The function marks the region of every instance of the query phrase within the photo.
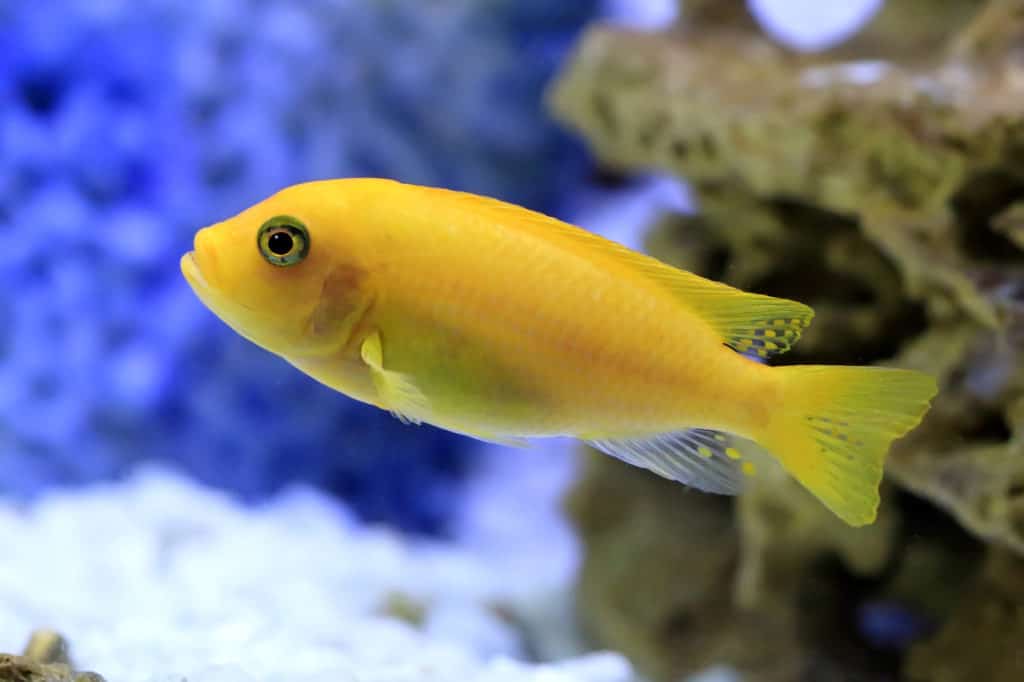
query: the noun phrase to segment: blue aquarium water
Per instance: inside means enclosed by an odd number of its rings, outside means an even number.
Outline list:
[[[0,231],[6,246],[0,284],[9,293],[0,302],[0,460],[0,493],[29,496],[55,483],[85,482],[121,474],[140,459],[170,462],[202,480],[255,499],[294,479],[316,483],[348,498],[365,517],[427,532],[443,530],[466,467],[466,440],[427,428],[404,428],[384,413],[340,397],[234,335],[198,303],[179,275],[177,262],[197,228],[229,216],[284,186],[313,178],[377,175],[492,194],[543,209],[556,209],[560,196],[582,181],[583,158],[542,112],[541,90],[598,2],[586,0],[554,8],[547,2],[449,0],[437,3],[234,0],[200,2],[68,0],[0,3]]]

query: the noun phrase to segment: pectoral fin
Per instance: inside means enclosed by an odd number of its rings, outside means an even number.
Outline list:
[[[375,331],[364,340],[361,346],[361,358],[370,370],[374,386],[377,392],[381,407],[388,410],[396,417],[406,423],[420,424],[424,415],[428,413],[430,403],[408,375],[385,369],[383,346],[380,334]]]

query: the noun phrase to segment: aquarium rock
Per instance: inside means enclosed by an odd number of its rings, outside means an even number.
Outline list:
[[[578,597],[588,631],[598,642],[610,642],[634,661],[641,672],[655,680],[674,680],[724,663],[739,671],[743,680],[749,672],[759,679],[783,682],[796,678],[801,650],[793,626],[796,615],[793,609],[738,610],[734,608],[735,572],[741,549],[729,498],[693,492],[597,453],[590,459],[583,478],[568,498],[568,509],[575,521],[587,553],[581,571]]]
[[[69,663],[68,650],[68,644],[65,638],[56,631],[45,629],[40,629],[33,632],[23,651],[23,656],[41,663]]]
[[[1024,561],[1006,550],[990,552],[983,569],[976,577],[962,588],[963,594],[958,606],[935,639],[913,648],[905,669],[907,682],[929,682],[936,679],[945,682],[972,682],[978,680],[1008,682],[1024,679],[1024,657],[1020,644],[1024,637]]]
[[[68,656],[68,641],[56,631],[46,629],[34,631],[22,655],[18,656],[0,652],[0,679],[4,682],[104,682],[102,677],[94,673],[75,673]]]
[[[814,322],[784,362],[895,365],[931,372],[943,387],[923,425],[895,446],[889,458],[879,524],[862,530],[829,525],[812,499],[785,477],[766,477],[735,505],[735,529],[707,548],[702,529],[639,501],[659,495],[664,483],[649,475],[614,494],[615,509],[633,509],[622,535],[590,533],[586,529],[615,515],[585,498],[627,475],[616,462],[597,464],[573,497],[585,547],[581,609],[602,643],[624,649],[641,668],[666,681],[703,663],[703,652],[686,653],[669,646],[657,624],[670,620],[665,602],[609,611],[626,597],[619,586],[645,584],[651,570],[674,572],[679,583],[702,582],[708,570],[723,570],[727,579],[716,589],[727,617],[741,624],[751,611],[777,620],[770,637],[779,651],[791,651],[814,679],[828,679],[829,666],[867,680],[895,675],[908,651],[915,662],[941,650],[926,643],[929,623],[957,623],[957,610],[949,603],[922,614],[921,627],[893,630],[896,617],[918,618],[916,602],[905,611],[870,609],[871,605],[904,603],[870,599],[891,589],[892,567],[914,554],[907,540],[917,531],[953,521],[980,542],[1024,558],[1024,247],[1021,231],[1024,190],[1024,5],[1017,0],[934,2],[891,0],[849,41],[821,54],[802,53],[767,36],[744,2],[686,2],[675,26],[655,34],[595,25],[583,38],[548,96],[554,114],[586,140],[602,163],[618,172],[665,172],[689,183],[697,213],[663,216],[648,234],[648,249],[667,261],[745,289],[805,301],[817,311]],[[747,653],[727,652],[723,660],[737,663],[752,680],[788,679],[770,665],[748,666]],[[729,503],[677,489],[697,518]],[[675,616],[707,631],[714,620],[699,608],[678,606]],[[926,534],[937,555],[947,555],[958,533]],[[811,589],[828,608],[815,617],[797,607]],[[959,576],[978,574],[985,551],[977,550]],[[873,641],[899,649],[895,658],[871,655]],[[928,562],[917,565],[922,583],[942,572]],[[730,641],[743,626],[722,627],[717,641]],[[635,542],[652,549],[642,560],[628,549]],[[866,630],[852,639],[845,623],[859,622]],[[683,562],[670,543],[692,547]],[[1008,640],[993,634],[993,647],[1008,646]],[[734,558],[722,569],[720,551]],[[989,636],[977,620],[977,637]]]
[[[59,663],[41,663],[29,657],[0,654],[0,681],[7,682],[104,682],[103,678],[93,673],[74,673],[67,664]]]
[[[68,646],[65,638],[55,631],[42,629],[33,632],[21,656],[0,653],[0,682],[105,682],[103,677],[93,672],[75,672],[67,657]]]

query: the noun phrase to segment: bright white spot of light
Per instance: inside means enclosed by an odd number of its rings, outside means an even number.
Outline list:
[[[809,52],[824,50],[839,44],[852,36],[870,20],[883,5],[884,0],[845,0],[841,2],[822,2],[818,0],[748,0],[748,7],[765,31],[778,41],[793,49]]]

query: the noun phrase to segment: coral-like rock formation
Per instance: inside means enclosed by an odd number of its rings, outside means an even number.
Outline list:
[[[666,217],[649,233],[648,250],[670,262],[745,289],[803,300],[816,309],[815,323],[783,362],[878,363],[916,368],[936,374],[942,389],[922,427],[896,444],[886,466],[890,485],[877,526],[854,531],[834,522],[787,478],[763,480],[736,504],[737,531],[711,542],[734,559],[730,580],[708,588],[732,618],[744,608],[781,618],[769,637],[790,642],[803,675],[821,674],[821,653],[826,641],[842,641],[848,652],[862,646],[913,650],[910,671],[933,671],[928,657],[943,650],[958,622],[982,623],[948,599],[932,602],[919,592],[907,601],[905,585],[945,575],[937,564],[917,557],[954,555],[951,546],[970,546],[954,572],[962,579],[978,569],[977,540],[1024,557],[1024,59],[1024,1],[928,3],[892,0],[860,34],[833,52],[811,56],[793,53],[761,34],[741,2],[688,2],[678,25],[658,35],[596,27],[589,31],[550,94],[555,115],[584,136],[602,162],[614,168],[663,170],[691,182],[699,214]],[[712,644],[693,652],[650,648],[662,636],[639,605],[636,618],[607,628],[609,613],[594,595],[621,583],[646,584],[649,564],[675,572],[680,584],[702,584],[707,539],[682,519],[661,518],[658,540],[587,535],[591,515],[607,513],[581,501],[602,474],[619,481],[621,464],[601,464],[577,493],[573,507],[589,548],[581,609],[603,640],[634,654],[641,665],[661,680],[698,667]],[[810,615],[796,605],[810,586],[851,599],[852,635],[806,637]],[[628,502],[628,496],[653,497],[664,484],[640,472],[641,480],[614,493],[618,506],[631,506],[629,529],[638,533],[660,509]],[[941,523],[941,509],[977,539],[968,540],[956,531],[928,535],[926,546],[911,540],[921,525]],[[725,659],[749,671],[753,679],[777,679],[770,665],[759,669],[741,655],[719,649]],[[723,503],[676,490],[697,517]],[[608,576],[596,563],[617,561],[618,583],[587,584]],[[880,658],[888,680],[901,666],[899,657]],[[677,613],[667,598],[656,603],[662,621]],[[686,564],[671,561],[675,544],[690,548]],[[629,549],[644,541],[652,546],[642,562]],[[949,618],[938,639],[922,645],[935,625]],[[734,638],[743,628],[735,624],[716,636]],[[830,557],[841,562],[830,574],[820,570]],[[1004,674],[1010,664],[993,663],[992,674]],[[693,629],[708,632],[706,619]]]
[[[916,682],[968,682],[974,680],[989,680],[1008,681],[1024,679],[1024,654],[1021,647],[1024,633],[1024,561],[1004,551],[995,551],[989,556],[984,569],[966,588],[959,605],[936,638],[915,648],[910,655],[905,671],[907,679]]]
[[[741,614],[731,608],[731,586],[740,550],[730,505],[726,499],[681,491],[678,485],[602,456],[596,458],[569,500],[570,513],[577,519],[579,530],[589,551],[580,581],[580,600],[587,608],[586,619],[594,637],[615,646],[635,661],[644,673],[658,680],[677,679],[681,672],[692,672],[724,660],[760,671],[766,680],[793,680],[797,650],[791,613],[783,610]]]
[[[50,630],[39,630],[33,633],[21,656],[0,653],[0,682],[104,682],[104,678],[93,672],[75,672],[67,657],[68,644],[60,634]]]

